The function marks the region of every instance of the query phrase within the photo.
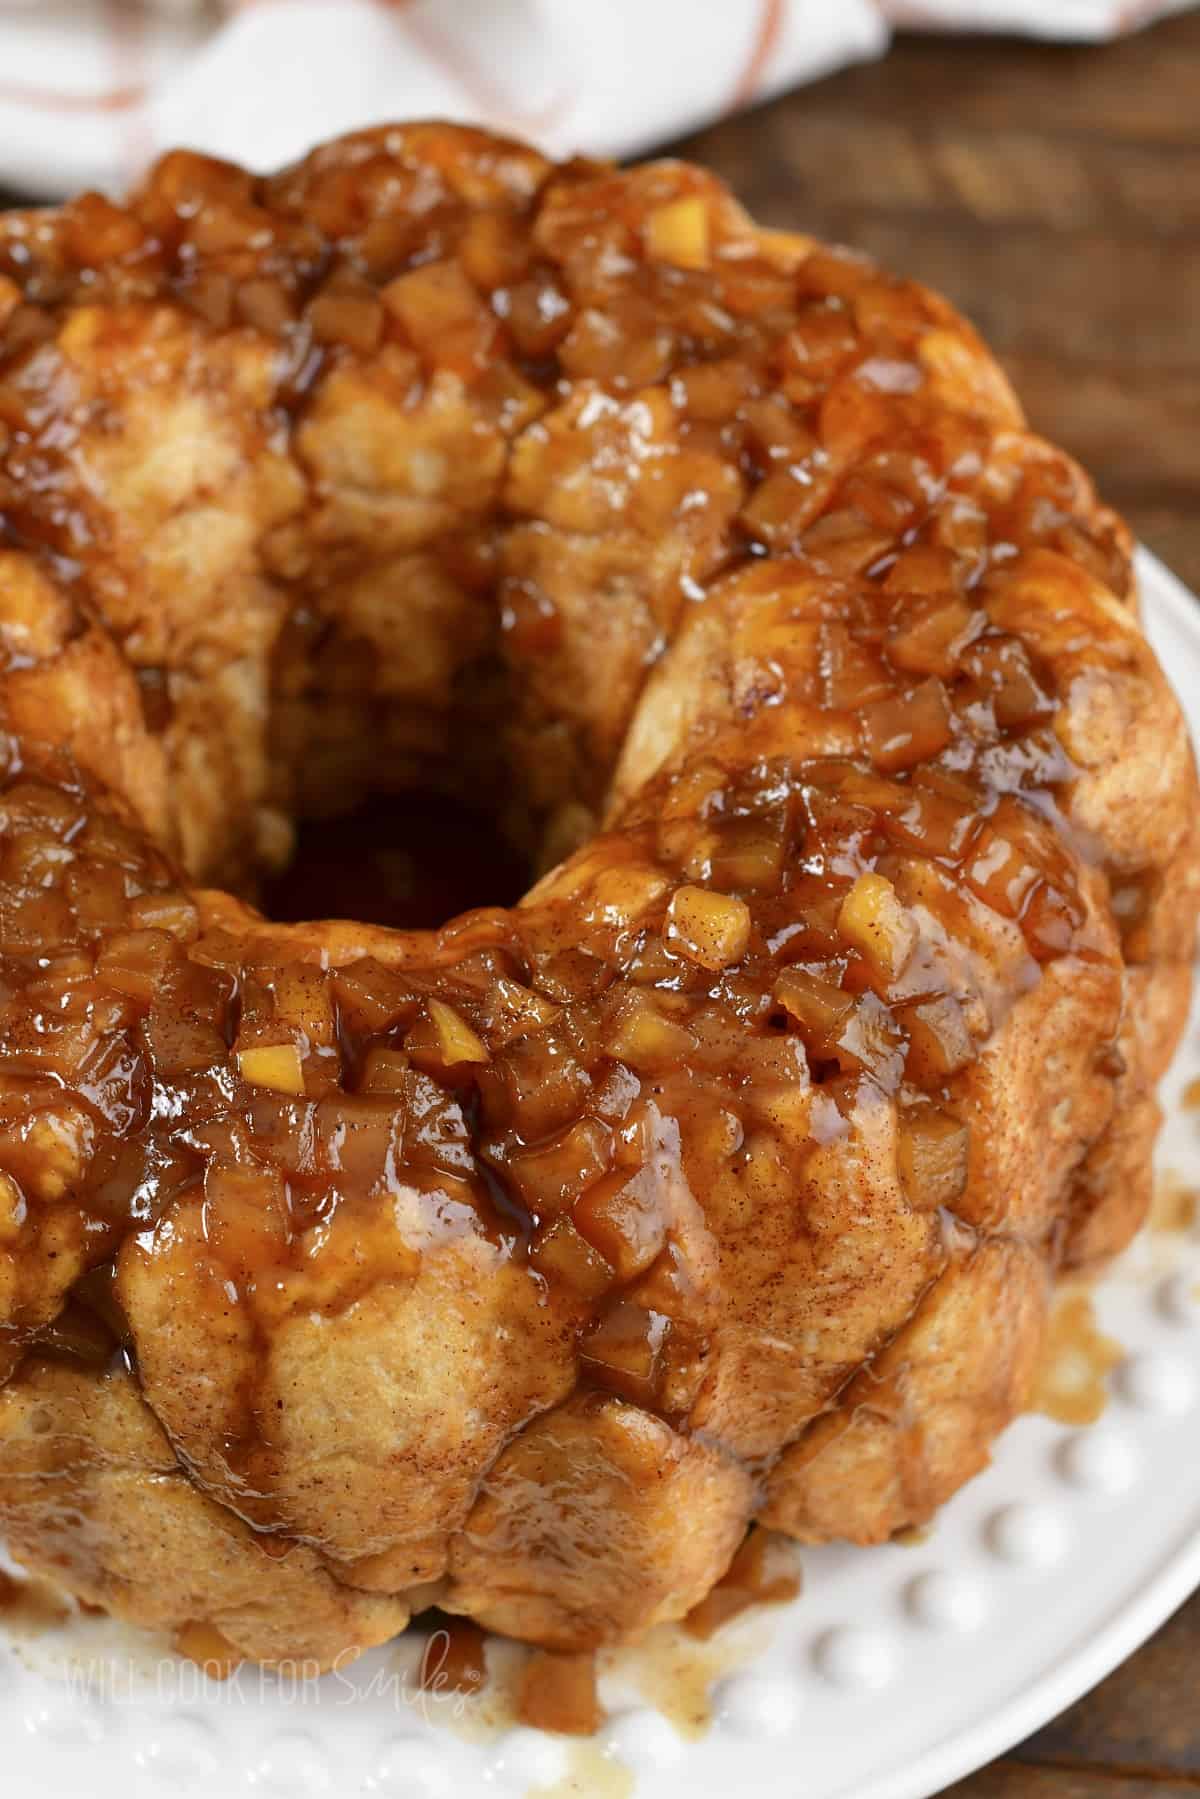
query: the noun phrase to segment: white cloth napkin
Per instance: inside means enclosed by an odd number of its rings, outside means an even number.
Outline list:
[[[1001,30],[1068,38],[1103,38],[1180,7],[1184,0],[901,0],[0,0],[0,184],[47,197],[86,186],[123,187],[159,150],[180,143],[260,167],[276,166],[325,136],[382,119],[430,115],[484,122],[538,142],[551,151],[629,154],[849,61],[882,53],[892,26]]]

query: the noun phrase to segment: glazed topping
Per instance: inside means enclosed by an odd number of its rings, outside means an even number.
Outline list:
[[[849,256],[756,232],[716,183],[685,167],[563,171],[465,132],[371,134],[270,182],[188,155],[169,157],[127,209],[91,196],[56,215],[0,222],[0,523],[10,562],[0,613],[12,755],[0,805],[0,1367],[36,1344],[102,1362],[127,1335],[114,1257],[167,1255],[194,1228],[229,1305],[264,1338],[291,1314],[344,1311],[382,1279],[409,1278],[428,1246],[476,1236],[566,1318],[582,1382],[681,1420],[701,1389],[716,1279],[703,1205],[730,1170],[766,1205],[803,1182],[815,1148],[856,1134],[879,1099],[895,1101],[895,1175],[914,1214],[953,1213],[968,1182],[964,1081],[1008,1009],[1058,957],[1116,963],[1064,811],[1077,768],[1056,727],[1063,697],[1054,664],[1086,575],[1126,591],[1124,541],[1066,460],[1030,447],[1003,382],[940,303]],[[291,806],[323,812],[431,768],[487,796],[524,843],[577,851],[517,910],[468,913],[432,935],[277,927],[188,881],[286,857]],[[227,457],[219,580],[191,594],[185,565],[216,533],[209,499],[178,464],[123,466],[108,361],[124,334],[146,380]],[[594,830],[648,672],[719,609],[728,649],[706,711],[708,667],[684,665],[677,737],[619,781],[605,830]],[[103,613],[137,678],[137,719],[93,743],[71,713],[68,673]],[[1059,639],[1013,579],[1041,555]],[[142,732],[146,758],[133,776],[120,747]]]
[[[256,926],[251,944],[211,921],[135,831],[93,808],[89,793],[17,775],[3,794],[4,1043],[0,1049],[0,1156],[4,1170],[3,1240],[16,1276],[7,1332],[105,1360],[111,1349],[97,1291],[76,1292],[72,1343],[62,1319],[48,1337],[36,1278],[24,1304],[20,1276],[54,1242],[94,1267],[182,1203],[204,1203],[209,1247],[233,1293],[268,1326],[294,1305],[309,1305],[324,1263],[331,1305],[352,1304],[373,1276],[369,1264],[350,1279],[346,1263],[380,1193],[423,1195],[427,1218],[412,1237],[477,1228],[561,1293],[578,1316],[580,1372],[595,1384],[655,1406],[670,1367],[672,1252],[681,1189],[704,1192],[710,1156],[722,1163],[766,1127],[799,1173],[814,1129],[846,1131],[864,1085],[901,1098],[900,1171],[914,1207],[953,1207],[965,1186],[967,1129],[945,1105],[1002,1010],[984,957],[964,958],[955,934],[999,930],[1019,986],[1035,981],[1038,962],[1076,947],[1085,917],[1070,859],[1052,828],[1019,800],[972,795],[960,775],[886,781],[850,759],[708,775],[690,814],[681,783],[657,786],[640,804],[654,816],[592,846],[596,875],[515,914],[470,914],[419,953],[412,938],[381,939],[391,961],[360,955],[338,967],[289,958],[288,933]],[[774,880],[746,851],[769,814]],[[740,856],[741,892],[725,890]],[[813,1115],[823,1091],[835,1110]]]
[[[672,163],[619,175],[582,164],[562,171],[471,134],[413,128],[365,135],[270,181],[183,152],[167,158],[127,209],[90,195],[57,213],[0,220],[0,546],[41,548],[78,607],[104,606],[138,675],[142,714],[171,763],[180,844],[192,873],[227,878],[288,848],[282,815],[299,805],[333,813],[364,791],[450,770],[532,844],[569,802],[601,803],[645,667],[712,579],[765,555],[795,557],[838,598],[820,628],[821,705],[855,715],[856,736],[881,772],[900,773],[949,749],[948,680],[969,676],[981,718],[1022,730],[1052,710],[1018,638],[979,639],[992,584],[1035,546],[1094,571],[1120,594],[1129,584],[1123,536],[1065,457],[1030,450],[1003,381],[940,302],[856,259],[757,231],[716,181]],[[205,697],[222,657],[243,671],[221,687],[220,706],[249,740],[255,682],[273,683],[272,740],[217,748]],[[15,668],[45,653],[10,593],[0,637]],[[151,453],[172,436],[207,443],[205,475]],[[581,595],[604,591],[615,614],[611,631],[585,619]],[[547,846],[556,854],[579,840],[565,828]],[[41,642],[55,642],[42,597]]]

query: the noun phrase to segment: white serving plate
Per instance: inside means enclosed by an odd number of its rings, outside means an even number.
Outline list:
[[[452,1702],[413,1695],[415,1647],[407,1640],[321,1681],[283,1681],[243,1670],[228,1684],[209,1683],[155,1640],[91,1619],[27,1639],[0,1635],[0,1731],[3,1791],[15,1799],[143,1799],[378,1795],[401,1799],[545,1793],[613,1799],[632,1793],[665,1799],[722,1799],[738,1789],[771,1799],[924,1799],[1016,1743],[1082,1694],[1141,1644],[1200,1583],[1200,1228],[1177,1235],[1146,1233],[1094,1296],[1101,1326],[1125,1348],[1104,1419],[1081,1432],[1040,1417],[1023,1418],[1003,1438],[990,1469],[955,1498],[920,1546],[805,1551],[803,1595],[792,1606],[741,1620],[692,1657],[692,1669],[717,1668],[711,1729],[689,1741],[646,1698],[657,1689],[629,1665],[606,1673],[601,1693],[614,1712],[598,1742],[582,1746],[525,1729],[464,1723]],[[1200,736],[1200,605],[1150,554],[1138,556],[1149,632]],[[1180,1106],[1182,1088],[1200,1074],[1200,1007],[1164,1090],[1168,1116],[1159,1156],[1162,1169],[1200,1188],[1200,1114]]]

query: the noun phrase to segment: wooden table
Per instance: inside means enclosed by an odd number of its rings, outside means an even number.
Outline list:
[[[1012,375],[1036,427],[1077,454],[1141,536],[1200,592],[1200,11],[1110,47],[1066,48],[976,40],[907,39],[883,63],[847,72],[696,136],[679,149],[721,170],[757,215],[852,243],[947,293],[976,321]],[[1198,1597],[1103,1687],[1006,1759],[953,1788],[954,1799],[1185,1799],[1200,1796],[1200,1601]]]
[[[680,149],[720,169],[759,217],[852,242],[946,292],[972,316],[1004,359],[1038,428],[1074,451],[1095,474],[1103,492],[1183,578],[1200,591],[1200,13],[1167,23],[1116,46],[1080,50],[979,41],[905,40],[883,64],[848,72],[696,136]],[[1200,1602],[1198,1598],[1099,1690],[1012,1755],[953,1789],[954,1799],[1195,1799],[1200,1792]]]

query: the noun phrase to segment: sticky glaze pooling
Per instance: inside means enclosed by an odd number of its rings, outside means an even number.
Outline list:
[[[1088,1292],[1067,1292],[1060,1295],[1052,1312],[1029,1407],[1065,1425],[1084,1426],[1097,1422],[1109,1404],[1108,1375],[1123,1361],[1123,1347],[1099,1329],[1093,1296]]]

